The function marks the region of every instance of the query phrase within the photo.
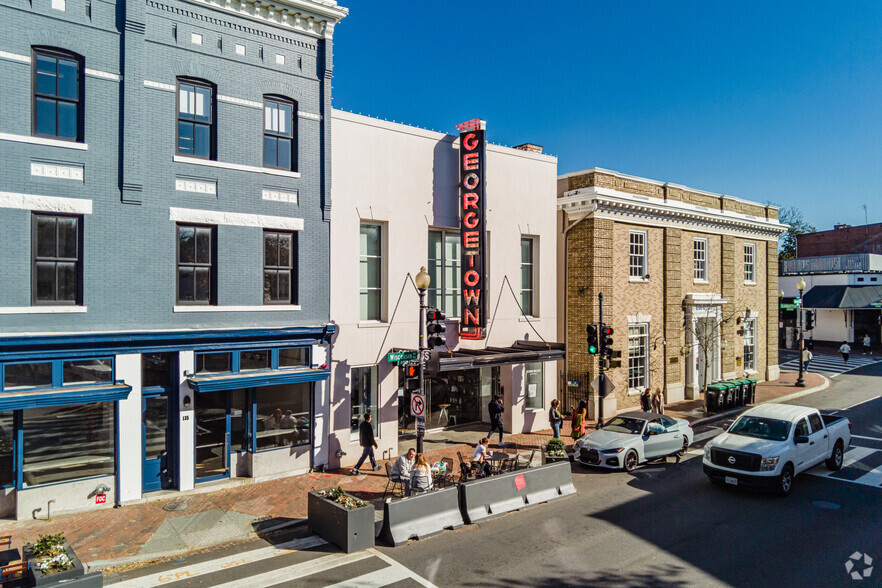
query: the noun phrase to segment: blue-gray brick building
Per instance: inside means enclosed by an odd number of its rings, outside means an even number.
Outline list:
[[[327,462],[329,344],[334,328],[329,319],[330,125],[334,27],[348,12],[332,0],[35,0],[29,3],[0,0],[0,232],[0,422],[0,516],[23,517],[54,499],[53,512],[125,503],[159,489],[191,490],[196,484],[240,477],[259,479],[301,472]]]

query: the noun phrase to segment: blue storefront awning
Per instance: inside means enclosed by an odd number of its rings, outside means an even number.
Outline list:
[[[80,405],[101,402],[119,401],[127,399],[132,387],[122,382],[118,382],[114,384],[105,385],[47,389],[0,393],[0,411],[6,411],[54,406]]]
[[[190,388],[196,392],[208,392],[297,383],[304,383],[325,380],[329,378],[330,370],[326,369],[305,369],[290,371],[267,371],[252,373],[241,373],[199,377],[192,376],[187,379]]]

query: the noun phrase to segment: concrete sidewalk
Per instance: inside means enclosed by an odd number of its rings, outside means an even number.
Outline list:
[[[348,468],[324,473],[313,473],[260,483],[245,483],[208,492],[203,485],[192,491],[175,493],[172,498],[148,501],[114,509],[59,515],[50,520],[7,521],[0,526],[0,535],[12,534],[14,548],[36,540],[42,535],[63,532],[80,558],[90,571],[183,555],[192,551],[250,539],[304,522],[307,515],[306,492],[338,485],[360,498],[378,502],[382,500],[386,481],[384,469],[352,476]],[[443,458],[452,458],[456,464],[458,450],[468,459],[478,439],[486,435],[486,426],[460,428],[425,437],[425,453],[429,461],[436,462]],[[806,375],[807,388],[794,388],[796,373],[784,372],[779,380],[757,385],[757,402],[774,402],[824,389],[830,384],[825,377],[812,373]],[[703,399],[667,405],[665,413],[688,419],[695,424],[727,416],[705,413]],[[536,433],[505,436],[505,452],[539,450],[551,437],[551,430]],[[562,436],[570,444],[569,423],[565,421]],[[402,446],[415,445],[415,441],[404,440]]]

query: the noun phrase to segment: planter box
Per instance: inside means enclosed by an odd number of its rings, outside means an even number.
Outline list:
[[[319,495],[315,492],[308,492],[308,522],[310,530],[327,541],[341,548],[344,552],[349,553],[371,548],[375,546],[375,537],[374,506],[369,503],[365,506],[350,510]]]
[[[570,461],[570,457],[564,451],[564,455],[560,456],[552,456],[543,451],[542,454],[542,465],[545,465],[561,461]]]
[[[54,586],[59,585],[85,587],[103,587],[103,575],[99,572],[86,574],[82,564],[66,540],[63,548],[73,564],[72,569],[48,573],[44,573],[36,568],[36,559],[27,545],[22,548],[24,559],[32,563],[29,571],[32,586]]]

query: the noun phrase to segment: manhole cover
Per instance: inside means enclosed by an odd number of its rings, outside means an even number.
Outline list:
[[[171,512],[178,512],[185,511],[188,507],[188,502],[183,500],[174,500],[162,506],[163,510]]]
[[[814,506],[823,509],[827,509],[831,510],[840,509],[842,505],[835,503],[823,501],[813,501],[812,504]]]

